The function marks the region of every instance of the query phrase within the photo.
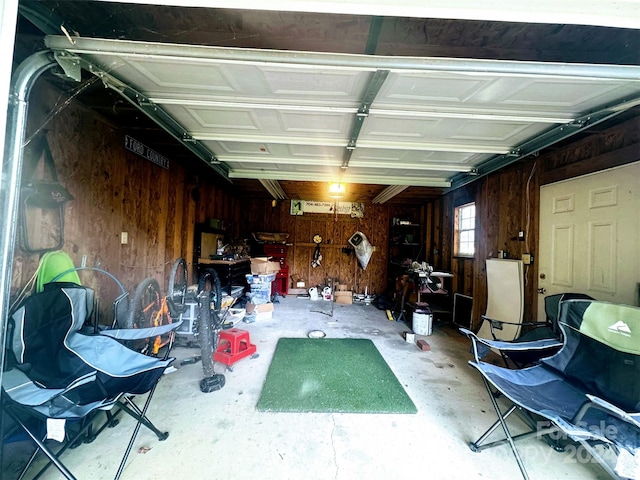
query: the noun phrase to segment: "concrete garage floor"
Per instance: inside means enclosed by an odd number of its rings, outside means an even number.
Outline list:
[[[302,479],[380,479],[423,478],[468,480],[474,478],[513,480],[522,477],[508,445],[501,446],[478,453],[471,452],[466,444],[478,437],[496,418],[478,373],[468,366],[469,343],[451,323],[435,322],[432,336],[425,337],[432,349],[426,352],[404,341],[401,334],[408,329],[406,324],[388,321],[384,312],[362,304],[334,305],[333,317],[316,311],[331,312],[331,303],[288,296],[276,303],[273,319],[247,324],[241,322],[237,327],[248,330],[259,354],[257,358],[240,360],[229,372],[218,362],[215,371],[226,374],[226,385],[222,390],[207,394],[200,393],[198,384],[202,376],[202,363],[180,366],[181,359],[200,354],[198,348],[174,347],[176,371],[164,376],[156,391],[148,415],[160,429],[170,431],[169,439],[161,442],[145,428],[141,430],[124,472],[123,479]],[[312,329],[321,329],[332,338],[367,338],[373,341],[416,405],[418,413],[413,415],[375,414],[261,413],[255,409],[277,341],[280,337],[303,337]],[[117,428],[106,430],[92,443],[67,452],[63,461],[79,479],[112,479],[131,433],[133,421],[125,414]],[[603,479],[609,476],[584,452],[572,449],[560,454],[541,441],[533,439],[520,443],[520,450],[531,479]],[[56,470],[50,469],[43,478],[62,478]]]

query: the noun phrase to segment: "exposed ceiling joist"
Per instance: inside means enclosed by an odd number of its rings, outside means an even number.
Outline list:
[[[381,204],[385,203],[389,200],[394,197],[408,188],[408,185],[391,185],[385,189],[372,200],[372,203],[377,204]]]
[[[275,200],[284,200],[288,198],[286,194],[280,185],[277,180],[263,179],[259,179],[260,182],[271,195]]]

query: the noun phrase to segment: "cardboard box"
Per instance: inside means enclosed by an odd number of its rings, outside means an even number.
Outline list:
[[[336,291],[348,291],[348,286],[345,284],[338,284],[336,287]]]
[[[253,275],[269,274],[273,273],[277,273],[281,268],[281,264],[277,261],[269,261],[269,257],[255,257],[251,259],[251,271]]]
[[[256,316],[256,321],[259,321],[271,319],[273,318],[273,312],[264,312],[260,313],[257,313]]]
[[[353,292],[351,291],[335,291],[334,294],[335,302],[341,304],[352,304],[353,302]]]
[[[254,304],[250,302],[246,304],[246,313],[249,314],[255,313],[259,313],[274,312],[274,303]]]
[[[306,288],[306,284],[304,278],[298,275],[295,274],[290,276],[290,277],[292,281],[292,288]]]
[[[255,320],[258,321],[267,320],[273,318],[274,305],[273,303],[257,304],[250,303],[250,302],[246,304],[246,309],[247,315],[251,315],[255,316]]]

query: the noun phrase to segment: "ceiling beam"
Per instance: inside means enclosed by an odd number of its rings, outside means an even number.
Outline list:
[[[378,194],[375,198],[372,199],[372,203],[377,204],[381,204],[386,202],[408,188],[408,185],[391,185]]]
[[[374,55],[376,52],[378,42],[384,20],[384,17],[375,16],[371,19],[368,37],[367,42],[364,53],[368,55]]]
[[[259,181],[264,187],[272,196],[276,200],[283,200],[287,199],[287,196],[277,180],[269,179],[259,179]]]

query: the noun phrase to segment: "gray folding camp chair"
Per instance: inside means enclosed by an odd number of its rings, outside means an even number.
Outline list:
[[[553,355],[562,347],[563,342],[562,333],[558,325],[558,320],[561,303],[566,300],[577,299],[594,300],[589,295],[578,293],[562,293],[548,296],[544,298],[546,321],[542,322],[524,322],[517,324],[522,327],[529,327],[528,331],[509,341],[501,340],[496,334],[506,322],[498,321],[483,315],[483,320],[488,323],[492,338],[488,339],[480,337],[467,329],[459,328],[461,332],[469,337],[475,337],[477,341],[476,347],[480,359],[492,350],[500,354],[506,366],[511,364],[517,368],[522,368],[536,363],[542,358]]]
[[[158,381],[174,359],[150,357],[129,349],[114,337],[124,340],[157,336],[180,327],[180,322],[150,329],[110,330],[95,334],[85,334],[81,330],[93,307],[92,290],[75,284],[48,283],[42,292],[31,295],[10,317],[6,352],[7,364],[2,379],[1,401],[3,410],[28,434],[38,448],[26,466],[25,471],[40,450],[51,460],[45,467],[53,463],[68,480],[73,476],[58,458],[75,439],[69,440],[66,434],[67,423],[83,421],[89,426],[96,412],[117,408],[127,413],[138,421],[115,478],[120,476],[141,425],[145,425],[163,441],[169,434],[157,429],[145,416]],[[42,436],[56,438],[63,446],[54,453]],[[134,395],[148,394],[143,409],[134,404]],[[58,425],[63,433],[58,438],[54,437],[51,425]],[[46,421],[46,435],[41,434]]]
[[[594,446],[601,444],[612,448],[619,458],[630,458],[640,464],[640,370],[640,308],[586,300],[566,300],[561,303],[559,324],[565,339],[563,347],[553,356],[542,360],[535,366],[518,370],[500,367],[481,361],[477,354],[478,338],[472,337],[475,359],[468,363],[480,372],[498,419],[477,441],[470,443],[470,448],[476,452],[496,445],[509,444],[524,478],[528,477],[515,443],[519,440],[553,434],[578,442],[593,456],[613,478],[623,478],[616,472],[618,465],[611,466]],[[515,411],[520,411],[531,428],[528,433],[512,436],[507,425],[508,417]],[[492,391],[493,387],[513,404],[503,413]],[[502,440],[486,443],[490,435],[501,426],[505,436]],[[543,420],[536,421],[534,415]]]

